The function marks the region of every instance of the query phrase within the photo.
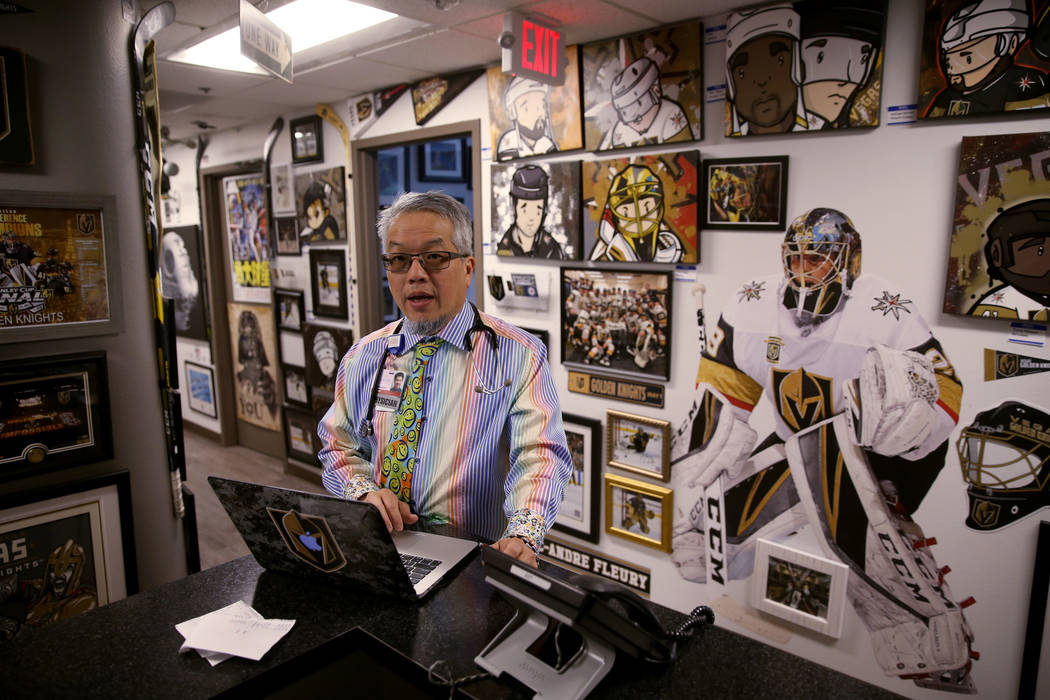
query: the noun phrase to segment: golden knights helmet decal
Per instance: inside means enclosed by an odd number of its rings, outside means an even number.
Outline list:
[[[651,260],[655,254],[656,238],[655,234],[659,231],[664,213],[664,195],[662,183],[656,174],[645,165],[631,164],[614,176],[608,195],[608,206],[616,220],[616,227],[635,249],[640,244],[639,240],[651,236],[652,251],[638,251],[644,259]]]
[[[334,572],[344,567],[347,562],[326,521],[323,517],[299,513],[294,510],[284,510],[268,507],[267,512],[288,548],[294,555],[307,564],[326,573]]]
[[[971,424],[963,429],[957,441],[957,447],[964,480],[968,483],[969,511],[965,522],[969,528],[980,531],[993,531],[1010,524],[1050,504],[1050,416],[1045,411],[1014,401],[1006,401],[997,407],[978,413]]]

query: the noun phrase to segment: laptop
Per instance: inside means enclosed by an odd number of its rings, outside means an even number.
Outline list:
[[[304,576],[328,582],[361,588],[377,594],[391,595],[410,600],[420,600],[463,560],[478,548],[477,542],[418,531],[388,532],[378,509],[366,502],[345,500],[331,495],[305,492],[209,476],[208,481],[258,563],[266,569]]]

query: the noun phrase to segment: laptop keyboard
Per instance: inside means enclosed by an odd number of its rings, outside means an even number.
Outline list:
[[[405,569],[413,585],[417,583],[441,564],[441,561],[413,555],[401,554],[401,559]]]

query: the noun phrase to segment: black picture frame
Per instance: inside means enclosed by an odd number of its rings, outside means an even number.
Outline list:
[[[305,319],[304,293],[299,290],[275,288],[275,299],[277,315],[277,325],[279,330],[286,330],[300,332]]]
[[[460,138],[439,139],[419,144],[417,148],[418,169],[417,173],[419,181],[430,182],[464,182],[469,176],[469,155],[465,146],[465,139]]]
[[[786,216],[789,157],[785,155],[741,158],[707,159],[703,160],[701,181],[703,206],[701,228],[719,230],[750,230],[783,231],[786,226]],[[750,213],[740,214],[731,202],[736,192],[743,190],[739,196],[748,203]],[[731,220],[744,215],[746,220]]]
[[[284,396],[287,404],[305,409],[310,408],[310,388],[306,378],[306,368],[282,362],[281,367],[284,380]]]
[[[318,249],[310,248],[309,255],[312,301],[312,309],[315,316],[338,319],[344,321],[348,321],[348,301],[346,265],[346,258],[343,249]],[[331,289],[334,282],[335,290]]]
[[[406,152],[409,147],[403,146],[397,146],[376,151],[377,191],[381,203],[389,204],[401,193],[407,191],[410,180],[409,163]]]
[[[349,329],[314,323],[306,323],[302,330],[307,383],[311,388],[311,405],[317,393],[316,389],[322,389],[330,392],[334,390],[335,379],[341,360],[352,344],[353,334]]]
[[[113,453],[106,353],[100,351],[5,361],[0,369],[0,481],[110,459]],[[34,425],[27,428],[30,411]]]
[[[323,137],[322,118],[317,115],[309,115],[291,120],[289,126],[289,132],[292,157],[292,163],[296,164],[323,161]]]
[[[308,464],[317,464],[316,454],[313,450],[316,427],[316,421],[311,411],[289,405],[284,405],[285,443],[287,456]]]
[[[547,349],[548,358],[551,352],[550,347],[550,335],[548,331],[540,329],[521,327],[521,329],[539,338]]]
[[[298,218],[293,215],[274,218],[276,233],[275,239],[276,243],[276,254],[282,256],[297,256],[301,255],[301,242],[299,237],[298,222]]]
[[[672,310],[673,272],[624,268],[603,268],[561,267],[561,361],[566,367],[613,376],[669,381],[672,362]],[[591,358],[591,342],[587,328],[596,329],[599,320],[606,322],[611,342],[611,352],[607,345]],[[580,314],[585,304],[595,308],[595,313]],[[611,294],[598,296],[591,291],[612,290]]]
[[[593,543],[598,543],[601,531],[600,524],[602,457],[602,425],[600,420],[563,412],[562,421],[573,462],[573,472],[567,485],[558,516],[552,525],[553,529]]]
[[[161,277],[164,297],[174,299],[174,320],[175,336],[204,341],[209,341],[207,277],[201,228],[195,225],[166,228],[162,241],[162,255],[163,259]],[[185,279],[190,275],[194,279]]]
[[[1031,592],[1025,634],[1018,694],[1019,700],[1035,700],[1041,661],[1044,656],[1050,655],[1050,649],[1042,649],[1042,643],[1045,629],[1048,599],[1050,592],[1050,522],[1042,521],[1039,525],[1037,538],[1036,553],[1033,570]]]
[[[187,395],[187,402],[190,409],[211,418],[217,418],[217,400],[215,388],[213,368],[191,362],[186,360],[185,365],[186,382],[184,388]]]

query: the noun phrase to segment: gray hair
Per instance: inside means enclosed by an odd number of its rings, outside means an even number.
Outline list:
[[[403,214],[417,212],[429,212],[448,220],[453,226],[452,242],[459,253],[473,255],[473,226],[471,214],[465,205],[443,191],[434,190],[425,193],[409,192],[400,194],[392,205],[379,213],[377,220],[378,235],[384,251],[387,249],[389,230],[396,219]]]

